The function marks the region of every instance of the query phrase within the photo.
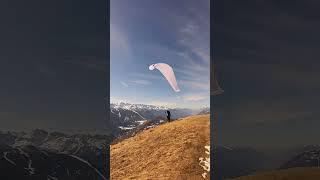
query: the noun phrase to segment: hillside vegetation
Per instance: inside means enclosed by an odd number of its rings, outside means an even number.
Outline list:
[[[151,129],[146,130],[139,133],[133,137],[126,139],[116,144],[111,145],[111,165],[111,180],[137,179],[141,180],[146,179],[203,179],[201,175],[204,171],[199,164],[199,157],[205,156],[204,145],[210,145],[210,114],[202,115],[191,116],[168,123],[163,124]]]

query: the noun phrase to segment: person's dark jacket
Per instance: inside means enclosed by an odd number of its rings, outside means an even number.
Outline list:
[[[169,123],[171,120],[171,115],[170,111],[167,110],[167,119]]]

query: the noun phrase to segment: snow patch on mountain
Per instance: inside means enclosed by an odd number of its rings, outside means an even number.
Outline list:
[[[70,155],[70,157],[72,157],[86,164],[94,170],[95,170],[98,175],[99,173],[99,175],[102,179],[107,180],[101,173],[100,171],[99,171],[88,162],[85,160],[81,158],[74,155]]]
[[[4,152],[3,155],[4,159],[8,161],[10,163],[14,165],[15,165],[17,164],[8,157],[8,152]]]

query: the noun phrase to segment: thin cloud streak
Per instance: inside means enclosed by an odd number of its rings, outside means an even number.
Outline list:
[[[121,51],[121,55],[125,57],[120,59],[118,58],[117,57],[118,62],[120,60],[129,60],[132,55],[131,50],[130,43],[129,45],[128,39],[125,35],[125,34],[118,30],[118,29],[114,24],[110,24],[110,40],[111,58],[115,52],[120,51]]]
[[[151,84],[151,82],[147,80],[133,80],[129,82],[140,85],[147,85]]]
[[[130,86],[126,83],[122,81],[120,82],[122,86],[127,87],[128,87]]]
[[[190,88],[195,89],[206,91],[208,91],[208,95],[209,94],[210,86],[210,84],[206,82],[189,81],[187,80],[182,80],[180,81],[179,81],[182,86],[185,86]]]
[[[204,100],[209,98],[209,97],[208,95],[204,95],[200,94],[199,95],[195,94],[191,95],[186,95],[182,97],[184,101],[199,101]]]

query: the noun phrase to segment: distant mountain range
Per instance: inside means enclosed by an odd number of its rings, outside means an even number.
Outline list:
[[[100,180],[106,179],[104,175],[98,170],[93,166],[85,160],[74,155],[55,153],[44,150],[41,150],[31,145],[19,147],[14,147],[2,145],[1,144],[0,149],[1,156],[0,161],[1,172],[0,173],[0,179],[5,180],[15,179],[32,180],[54,180],[63,179],[61,180],[77,179],[81,180],[92,179]]]
[[[302,146],[293,148],[289,148],[284,151],[276,151],[271,153],[264,151],[262,152],[254,148],[244,147],[230,147],[219,145],[221,146],[215,146],[212,152],[213,169],[213,173],[214,179],[219,179],[233,178],[241,176],[249,175],[257,172],[261,172],[273,170],[294,168],[299,167],[315,167],[320,166],[320,145],[314,145]]]
[[[283,169],[291,168],[296,167],[320,167],[320,145],[307,145],[309,146],[305,146],[298,150],[293,157],[283,164],[280,168]]]
[[[210,114],[210,108],[208,107],[203,107],[205,108],[201,108],[199,113],[197,114],[201,115],[206,114]]]
[[[107,135],[97,135],[79,134],[69,135],[57,132],[49,132],[39,129],[37,129],[29,133],[21,132],[0,132],[0,164],[1,170],[0,175],[0,179],[50,179],[54,180],[59,179],[105,179],[109,169],[106,159],[110,157],[107,151],[108,144],[112,141],[112,137]]]
[[[271,168],[265,170],[261,169],[255,172],[252,172],[244,176],[234,179],[237,180],[248,180],[246,179],[255,180],[267,180],[272,179],[276,180],[291,179],[308,179],[313,180],[320,179],[320,145],[307,145],[304,146],[293,148],[285,153],[282,151],[282,157],[287,157],[281,164],[280,166]]]
[[[1,170],[0,175],[0,179],[37,179],[50,179],[54,180],[61,179],[79,180],[86,179],[106,179],[109,169],[107,159],[109,159],[108,146],[114,139],[128,134],[133,135],[137,132],[146,129],[151,128],[166,121],[166,110],[171,111],[172,119],[178,119],[193,114],[193,110],[178,108],[170,108],[162,106],[145,105],[141,104],[115,103],[111,105],[112,135],[94,135],[86,133],[80,133],[70,134],[58,132],[50,132],[40,129],[33,130],[32,132],[0,132],[0,164]]]
[[[182,118],[193,114],[195,112],[190,109],[180,108],[171,108],[163,106],[159,106],[140,104],[133,104],[122,102],[118,103],[111,103],[110,107],[111,115],[111,120],[113,128],[113,134],[115,137],[119,137],[131,131],[133,131],[139,126],[147,122],[148,126],[151,127],[155,125],[160,124],[166,121],[166,112],[168,109],[171,113],[171,119],[177,119]]]
[[[117,137],[112,135],[69,134],[58,132],[49,132],[41,129],[37,129],[31,132],[0,132],[0,166],[2,171],[0,173],[0,179],[31,179],[104,179],[109,169],[108,165],[106,161],[109,157],[107,146]],[[320,145],[309,145],[290,149],[282,152],[274,153],[262,152],[253,148],[239,147],[215,146],[212,152],[213,172],[215,179],[231,178],[251,174],[255,172],[276,169],[284,169],[298,167],[317,167],[320,163]],[[165,114],[165,110],[169,109],[175,119],[195,113],[187,109],[173,109],[162,107],[143,105],[121,104],[113,104],[111,111],[114,117],[113,122],[117,131],[134,136],[138,132],[144,129],[151,128],[166,121]],[[274,159],[277,163],[268,163]],[[131,127],[131,129],[126,129],[122,127]]]

